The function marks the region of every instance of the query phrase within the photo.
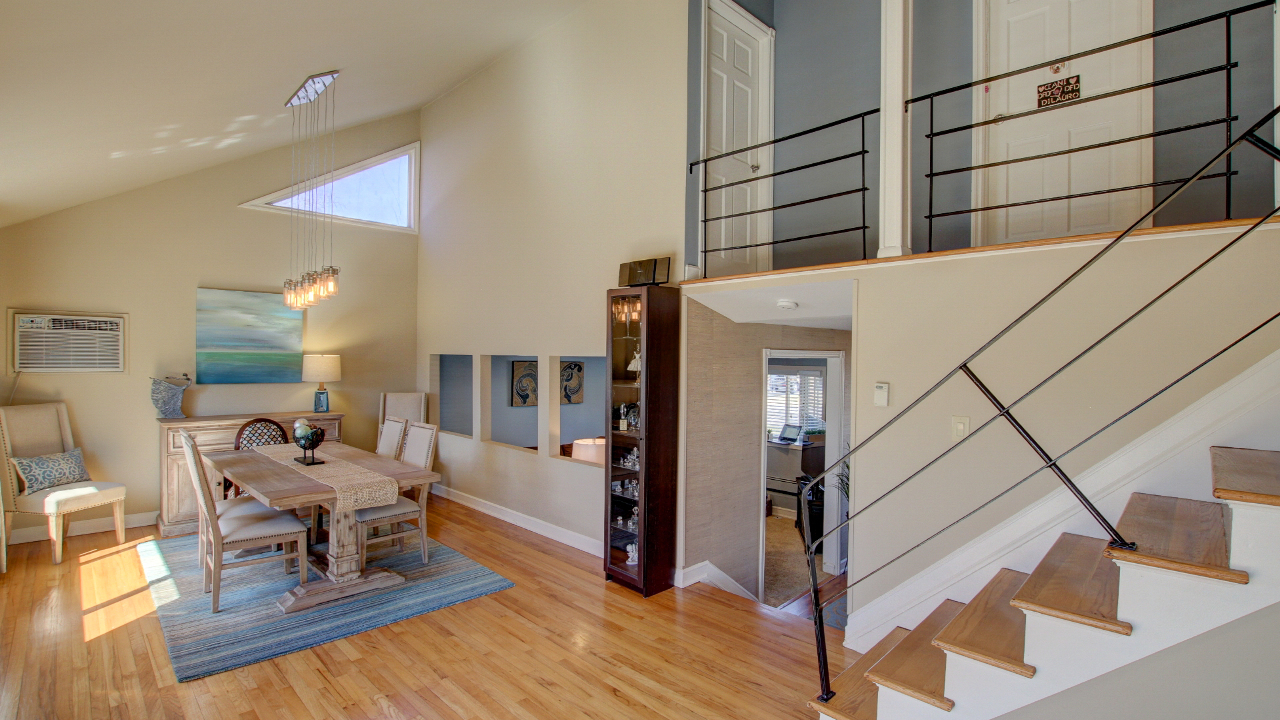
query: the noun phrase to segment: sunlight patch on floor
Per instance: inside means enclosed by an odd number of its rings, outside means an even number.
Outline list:
[[[148,563],[143,559],[146,554],[159,555],[154,550],[153,537],[144,537],[127,543],[84,553],[80,557],[80,580],[83,634],[85,641],[90,641],[154,612],[155,606],[147,585],[170,586],[176,598],[176,589],[161,558],[158,562],[161,570],[154,569],[155,562]]]

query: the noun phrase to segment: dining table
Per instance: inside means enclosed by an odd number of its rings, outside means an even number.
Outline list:
[[[337,492],[334,487],[304,474],[302,466],[291,467],[291,463],[281,462],[253,449],[203,452],[202,456],[214,487],[220,486],[219,478],[224,478],[265,505],[282,511],[321,505],[329,507],[328,543],[325,552],[308,551],[308,563],[323,579],[304,582],[277,600],[278,606],[287,614],[335,600],[399,585],[407,581],[403,575],[388,569],[376,567],[361,567],[359,527],[355,510],[339,510],[336,504]],[[427,493],[431,484],[440,480],[439,473],[340,443],[324,443],[318,451],[325,456],[339,459],[395,481],[401,491],[416,487]]]

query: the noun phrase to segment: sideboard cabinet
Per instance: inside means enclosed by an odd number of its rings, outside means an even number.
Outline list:
[[[306,418],[308,422],[324,429],[326,442],[339,442],[341,438],[341,421],[344,415],[335,413],[321,414],[302,412],[287,412],[178,418],[160,418],[161,500],[158,528],[161,538],[197,532],[198,527],[197,500],[185,459],[180,438],[180,430],[185,429],[192,435],[201,451],[233,450],[236,434],[243,424],[255,418],[269,418],[281,424],[292,441],[292,425],[298,418]]]

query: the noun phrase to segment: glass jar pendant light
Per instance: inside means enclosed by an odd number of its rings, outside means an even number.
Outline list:
[[[308,77],[286,103],[292,114],[291,190],[290,195],[290,278],[283,282],[283,304],[292,309],[304,309],[337,294],[339,269],[334,263],[333,208],[333,176],[335,157],[335,115],[337,70]]]

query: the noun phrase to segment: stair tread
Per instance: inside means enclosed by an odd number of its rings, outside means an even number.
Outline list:
[[[1132,634],[1132,625],[1117,618],[1119,583],[1119,567],[1104,555],[1106,540],[1067,533],[1063,533],[1010,601],[1012,606],[1126,635]]]
[[[1126,540],[1137,544],[1136,551],[1109,547],[1104,552],[1111,558],[1220,580],[1244,584],[1248,582],[1248,573],[1230,568],[1227,508],[1224,504],[1133,492],[1116,528]]]
[[[1280,506],[1280,452],[1228,447],[1211,447],[1214,496],[1221,499],[1276,506]]]
[[[1028,578],[1028,574],[1005,568],[999,571],[995,576],[934,639],[934,644],[943,649],[1027,677],[1035,676],[1035,668],[1024,662],[1026,619],[1024,613],[1010,605],[1010,601]]]
[[[867,672],[866,677],[876,683],[948,711],[954,707],[954,702],[944,697],[946,660],[944,651],[933,644],[934,637],[964,609],[965,605],[953,600],[945,600],[922,622],[905,637]]]
[[[891,631],[852,665],[832,680],[832,689],[836,694],[829,702],[824,703],[815,698],[808,703],[809,707],[838,720],[876,720],[878,686],[865,677],[866,672],[908,635],[910,631],[900,626]]]

